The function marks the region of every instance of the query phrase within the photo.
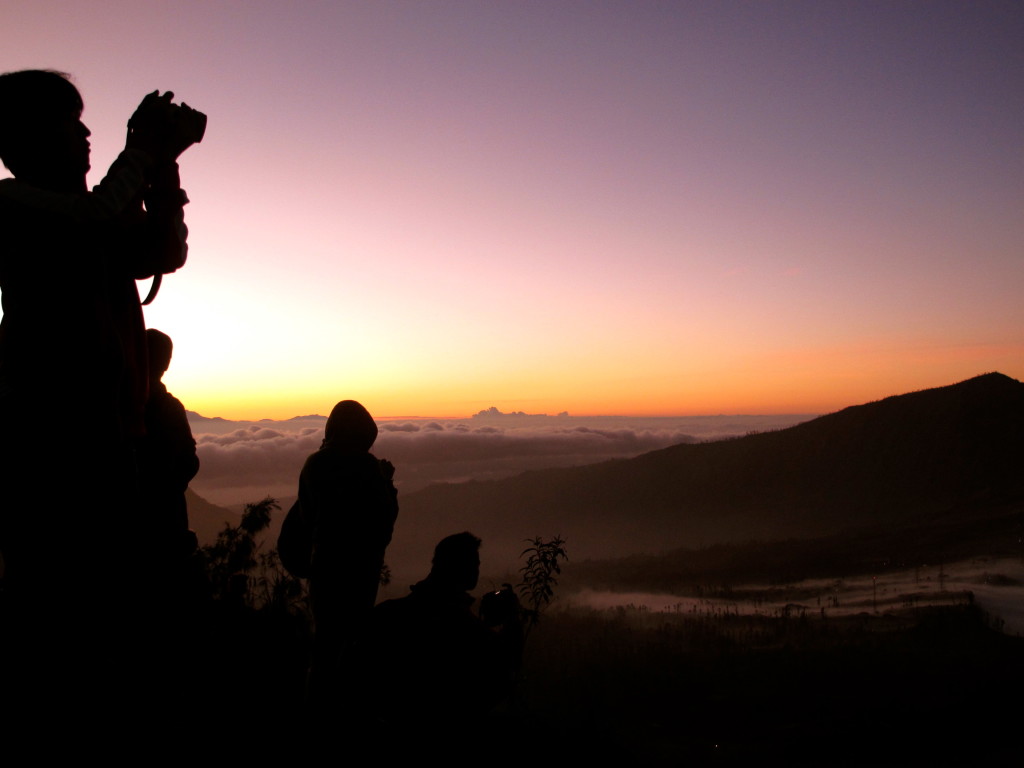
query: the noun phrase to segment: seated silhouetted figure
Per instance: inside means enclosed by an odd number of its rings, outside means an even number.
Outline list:
[[[373,659],[371,670],[375,712],[387,728],[398,727],[413,737],[410,749],[445,750],[445,743],[454,740],[463,744],[467,735],[476,729],[491,709],[510,693],[521,650],[521,635],[517,602],[506,603],[510,616],[493,616],[493,630],[470,610],[474,599],[467,593],[476,587],[479,575],[479,539],[468,531],[444,538],[436,547],[429,576],[412,587],[409,596],[379,604],[374,612],[369,652]]]
[[[146,433],[139,445],[138,457],[143,513],[152,537],[153,555],[173,568],[180,564],[196,547],[195,535],[189,530],[185,491],[200,467],[195,443],[183,404],[169,392],[162,379],[172,359],[173,345],[171,337],[153,328],[146,330],[149,367],[149,394],[144,414]]]

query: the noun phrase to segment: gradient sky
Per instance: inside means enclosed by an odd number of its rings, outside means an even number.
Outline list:
[[[188,407],[209,416],[256,418],[327,412],[338,398],[358,398],[377,416],[466,415],[493,405],[507,411],[642,414],[823,412],[905,391],[948,384],[992,369],[1024,379],[1024,4],[1017,2],[264,2],[5,2],[0,27],[0,69],[55,68],[72,73],[85,99],[96,183],[122,145],[125,122],[144,92],[167,88],[211,117],[206,140],[182,157],[182,177],[189,194],[190,262],[168,279],[146,319],[177,342],[168,384]]]

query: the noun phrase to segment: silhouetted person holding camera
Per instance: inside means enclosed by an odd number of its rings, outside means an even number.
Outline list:
[[[372,629],[366,645],[369,675],[368,688],[373,710],[383,722],[385,733],[397,729],[413,755],[420,752],[461,755],[472,735],[496,705],[510,693],[522,648],[522,636],[518,602],[510,590],[495,601],[490,601],[491,615],[487,625],[471,609],[474,600],[469,593],[478,583],[480,539],[467,531],[446,537],[436,546],[429,575],[411,588],[409,596],[379,604],[374,611]]]
[[[187,199],[180,186],[176,160],[187,147],[201,139],[205,117],[171,103],[172,94],[148,94],[131,118],[125,147],[99,185],[88,191],[85,176],[90,167],[89,130],[82,121],[83,99],[66,75],[59,72],[30,70],[0,74],[0,158],[15,178],[0,180],[0,288],[4,313],[0,331],[0,468],[4,498],[0,518],[0,545],[5,559],[4,594],[13,622],[22,630],[22,650],[30,649],[42,674],[48,670],[59,686],[48,694],[70,707],[61,695],[76,690],[90,667],[119,664],[111,645],[118,620],[127,624],[138,603],[145,562],[133,534],[139,511],[133,450],[143,432],[148,373],[143,317],[135,280],[175,271],[184,264],[187,250],[183,211]],[[111,654],[109,658],[85,660],[89,654]],[[46,691],[48,682],[40,681],[32,690]]]
[[[364,628],[375,603],[386,547],[390,542],[398,512],[397,492],[393,484],[394,467],[389,461],[377,459],[370,451],[379,431],[369,412],[355,400],[337,402],[326,423],[324,444],[306,460],[299,480],[299,505],[312,540],[309,583],[314,625],[314,647],[309,679],[309,693],[312,706],[321,711],[338,709],[347,693],[338,677],[339,663]]]

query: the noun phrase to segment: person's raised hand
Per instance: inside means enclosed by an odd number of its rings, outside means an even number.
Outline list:
[[[183,152],[196,141],[185,121],[181,119],[181,108],[172,103],[174,92],[167,91],[162,94],[157,90],[146,95],[128,122],[128,133],[126,143],[127,149],[138,149],[148,153],[159,163],[176,161]]]

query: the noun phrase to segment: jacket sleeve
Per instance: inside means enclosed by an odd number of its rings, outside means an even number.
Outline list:
[[[155,167],[148,153],[133,149],[123,151],[113,163],[102,181],[86,194],[70,194],[43,189],[19,182],[14,179],[4,180],[1,197],[16,205],[45,214],[48,221],[59,227],[70,226],[83,233],[104,233],[117,252],[115,256],[129,274],[139,279],[176,270],[184,264],[187,253],[187,230],[184,224],[183,206],[189,201],[180,186],[177,164]]]
[[[178,165],[174,163],[154,169],[150,175],[151,184],[144,196],[146,214],[139,257],[134,266],[135,278],[142,278],[173,272],[184,265],[187,257],[187,229],[184,222],[184,205],[188,203],[187,194],[181,189]]]
[[[114,225],[113,240],[119,243],[118,256],[124,270],[136,280],[173,272],[184,265],[187,255],[187,230],[185,226],[183,207],[189,200],[180,186],[179,170],[176,162],[146,168],[146,180],[148,184],[141,187],[133,198],[117,216]],[[115,163],[107,177],[92,193],[97,194],[110,178],[121,174],[117,166],[130,153],[126,150]]]

